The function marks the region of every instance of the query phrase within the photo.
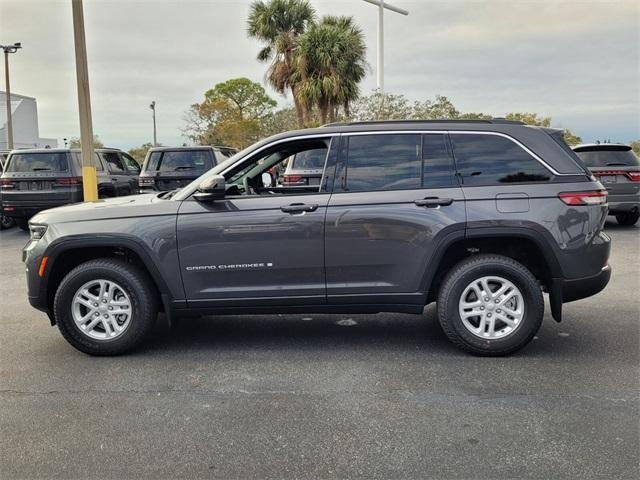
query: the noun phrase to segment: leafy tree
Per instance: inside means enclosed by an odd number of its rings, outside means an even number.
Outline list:
[[[266,136],[270,136],[279,133],[297,129],[297,117],[295,108],[291,107],[287,107],[276,111],[265,117],[263,125],[263,134]]]
[[[640,157],[640,140],[636,140],[630,143],[632,149],[636,156]]]
[[[77,149],[81,148],[81,141],[79,137],[74,137],[69,140],[69,148],[73,149]],[[103,142],[100,139],[98,135],[94,134],[93,140],[93,144],[94,148],[103,148],[104,146]]]
[[[142,165],[149,149],[153,147],[153,143],[147,142],[138,147],[134,147],[128,150],[129,155],[130,155],[141,165]]]
[[[294,70],[294,59],[297,46],[298,38],[315,19],[315,10],[307,0],[257,0],[251,4],[248,22],[248,36],[258,39],[265,45],[258,54],[258,60],[264,62],[271,61],[266,76],[267,80],[278,93],[285,94],[289,89],[293,96],[298,126],[303,128],[305,121],[305,111],[298,99],[298,85],[292,78]]]
[[[338,109],[342,107],[348,117],[351,103],[359,96],[359,83],[364,77],[367,71],[366,56],[366,48],[362,31],[350,17],[325,16],[320,22],[310,25],[306,32],[299,37],[299,49],[295,58],[295,73],[293,78],[298,86],[297,99],[308,109],[318,107],[320,122],[325,124],[327,120],[336,121]]]
[[[268,96],[262,86],[245,78],[238,78],[217,84],[214,88],[207,91],[203,102],[192,105],[185,117],[186,125],[183,133],[194,142],[198,144],[222,144],[242,149],[263,137],[263,125],[277,103]]]
[[[460,117],[460,113],[454,106],[448,98],[437,94],[434,100],[427,100],[423,102],[415,102],[413,107],[412,118],[417,119],[431,120],[434,119],[457,119]]]
[[[552,123],[551,117],[540,117],[537,113],[521,112],[512,112],[514,113],[509,113],[504,117],[508,120],[522,121],[526,124],[550,128]],[[569,145],[575,145],[582,142],[581,138],[568,129],[564,129],[564,140]]]
[[[376,90],[369,95],[359,97],[353,104],[351,112],[350,119],[355,121],[399,120],[412,118],[413,114],[412,107],[405,95],[386,93]]]

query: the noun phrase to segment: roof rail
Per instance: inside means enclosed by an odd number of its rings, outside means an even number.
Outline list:
[[[359,125],[392,124],[420,124],[449,123],[453,124],[468,123],[491,124],[501,124],[524,125],[526,124],[524,122],[516,120],[508,120],[504,118],[497,117],[490,120],[480,119],[467,120],[461,119],[410,120],[377,120],[367,121],[345,122],[335,122],[322,125],[322,127],[344,126]]]

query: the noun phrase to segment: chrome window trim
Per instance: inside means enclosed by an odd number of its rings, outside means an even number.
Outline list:
[[[456,130],[386,130],[384,131],[348,132],[342,133],[340,135],[345,136],[391,134],[435,134],[464,135],[468,134],[485,135],[492,135],[506,138],[520,147],[547,169],[555,175],[560,176],[565,175],[576,175],[576,173],[560,173],[540,157],[519,141],[509,135],[499,132],[488,131]]]

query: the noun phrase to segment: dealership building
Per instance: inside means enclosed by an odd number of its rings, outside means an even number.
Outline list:
[[[57,147],[57,139],[51,138],[40,138],[39,133],[37,107],[37,103],[35,98],[11,93],[11,116],[13,124],[13,138],[14,148],[38,148],[49,147],[53,148]],[[6,102],[6,92],[0,91],[0,150],[4,150],[8,149],[7,115]]]

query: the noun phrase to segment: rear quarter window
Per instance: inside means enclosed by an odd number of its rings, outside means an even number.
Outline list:
[[[12,154],[6,167],[6,172],[67,172],[69,168],[68,154],[65,152],[26,152],[24,153],[16,153]]]
[[[538,161],[530,154],[512,140],[498,135],[482,134],[463,134],[451,132],[450,136],[457,168],[464,185],[490,185],[516,183],[529,183],[550,181],[553,175]]]

